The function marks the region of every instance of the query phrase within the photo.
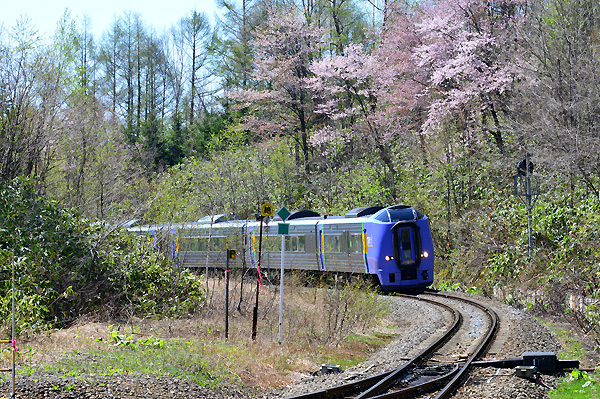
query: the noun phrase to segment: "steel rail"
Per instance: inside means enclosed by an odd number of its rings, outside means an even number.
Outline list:
[[[428,347],[404,364],[395,370],[388,376],[383,379],[378,383],[354,399],[366,399],[385,391],[391,387],[400,375],[405,372],[411,367],[423,361],[432,354],[452,336],[458,331],[462,323],[462,315],[454,309],[447,305],[441,303],[437,301],[433,301],[426,298],[415,297],[399,294],[399,296],[407,298],[412,298],[431,303],[438,306],[442,305],[453,314],[453,322],[451,326],[444,334],[441,338]]]
[[[464,366],[455,368],[452,372],[438,378],[429,382],[410,387],[404,388],[391,392],[375,396],[365,396],[365,398],[374,399],[392,399],[401,398],[413,395],[415,392],[430,390],[443,381],[453,377],[440,391],[434,399],[445,399],[451,396],[451,395],[460,384],[464,377],[470,369],[471,363],[485,353],[495,336],[498,326],[498,316],[494,311],[474,301],[468,299],[446,294],[435,293],[427,293],[430,295],[442,297],[449,299],[465,302],[482,310],[488,315],[490,322],[487,333],[483,339],[467,359]]]
[[[448,373],[444,375],[424,383],[408,387],[395,391],[371,397],[370,399],[395,399],[410,396],[414,397],[414,394],[419,392],[430,391],[441,384],[445,381],[451,378],[456,375],[459,371],[459,367],[458,365]]]
[[[454,335],[462,323],[462,314],[449,306],[439,301],[426,298],[404,295],[399,296],[431,303],[445,308],[451,311],[454,319],[451,327],[435,342],[411,359],[396,369],[371,377],[350,383],[326,389],[297,396],[290,397],[286,399],[305,399],[338,398],[347,397],[355,392],[364,391],[354,398],[357,399],[392,399],[413,396],[419,392],[429,391],[449,380],[434,399],[446,399],[457,389],[470,369],[472,363],[486,352],[494,338],[498,327],[498,316],[494,311],[474,301],[452,295],[437,293],[426,293],[430,295],[465,302],[484,311],[489,319],[488,332],[467,359],[462,367],[457,366],[449,373],[426,382],[390,392],[386,392],[393,384],[397,382],[401,375],[417,364],[421,363],[430,356]]]
[[[459,329],[462,323],[462,315],[450,306],[434,300],[413,296],[398,294],[401,297],[430,303],[436,306],[441,307],[451,312],[453,318],[451,326],[446,330],[442,336],[418,354],[397,368],[393,370],[353,382],[321,390],[284,398],[287,399],[319,399],[343,397],[354,392],[368,390],[355,398],[367,398],[382,392],[389,388],[401,374],[418,363],[421,362],[431,355],[451,338]]]
[[[495,311],[474,301],[468,299],[446,294],[439,294],[439,293],[434,296],[440,296],[451,299],[466,302],[485,311],[490,319],[490,325],[487,334],[475,350],[468,358],[464,365],[457,373],[454,377],[438,394],[434,399],[444,399],[450,397],[451,395],[460,384],[462,379],[466,375],[470,368],[472,362],[474,361],[485,353],[494,339],[498,328],[498,317]]]

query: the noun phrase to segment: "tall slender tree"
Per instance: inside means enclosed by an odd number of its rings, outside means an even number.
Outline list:
[[[245,89],[250,84],[253,53],[251,43],[255,29],[258,23],[262,22],[258,12],[259,8],[254,0],[241,0],[241,4],[237,5],[234,1],[220,0],[217,3],[223,13],[223,17],[217,19],[217,34],[210,48],[212,54],[213,72],[222,79],[222,85],[225,92],[239,88]]]
[[[190,92],[189,113],[189,124],[197,122],[196,107],[197,102],[201,104],[204,102],[203,95],[202,69],[206,67],[206,63],[208,55],[208,45],[211,39],[211,28],[208,19],[204,13],[200,13],[194,10],[189,16],[183,18],[180,23],[181,27],[182,36],[188,50],[189,62],[189,88]]]

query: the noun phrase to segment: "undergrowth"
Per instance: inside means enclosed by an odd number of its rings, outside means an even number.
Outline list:
[[[340,287],[340,306],[347,308],[347,319],[356,321],[334,331],[330,329],[336,324],[327,322],[326,299],[329,294],[325,289],[299,287],[289,283],[285,288],[283,342],[278,343],[279,287],[266,285],[261,288],[257,340],[251,340],[252,312],[247,310],[254,298],[252,286],[245,283],[241,311],[235,309],[239,299],[240,280],[231,281],[229,339],[224,338],[224,283],[210,279],[211,295],[201,312],[192,318],[174,319],[132,319],[126,324],[106,324],[92,323],[40,335],[26,345],[18,355],[17,373],[34,376],[40,372],[90,379],[117,374],[143,374],[186,378],[201,385],[218,389],[224,386],[238,385],[242,387],[276,387],[289,384],[292,373],[308,374],[317,371],[323,363],[337,364],[346,369],[362,361],[374,351],[390,342],[394,338],[385,314],[389,313],[388,301],[359,285]],[[306,326],[295,319],[299,309],[305,310],[305,320],[312,319],[312,335],[306,335]],[[2,362],[8,361],[10,353],[5,352]],[[331,336],[340,337],[332,341]]]
[[[95,223],[79,216],[75,211],[63,209],[55,202],[46,199],[37,192],[32,180],[16,179],[12,181],[0,181],[0,328],[5,336],[9,333],[12,308],[12,279],[14,275],[17,319],[16,332],[21,336],[53,328],[68,326],[83,315],[104,313],[106,317],[115,319],[149,315],[176,316],[186,315],[199,309],[204,299],[204,293],[200,281],[190,272],[175,269],[165,256],[151,247],[144,238],[134,237],[120,227]]]

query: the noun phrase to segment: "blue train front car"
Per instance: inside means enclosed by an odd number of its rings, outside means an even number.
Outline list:
[[[383,289],[387,291],[394,291],[412,289],[422,289],[432,284],[434,275],[434,251],[429,222],[428,218],[413,207],[398,205],[382,209],[363,223],[366,235],[366,253],[367,273],[376,274]]]

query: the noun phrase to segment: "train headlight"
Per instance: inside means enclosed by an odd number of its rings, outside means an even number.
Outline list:
[[[395,259],[392,257],[394,256],[385,256],[385,260],[388,261]]]
[[[422,257],[424,258],[428,258],[429,255],[428,252],[427,253],[426,251],[422,253]]]

